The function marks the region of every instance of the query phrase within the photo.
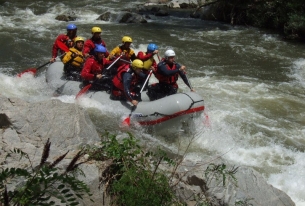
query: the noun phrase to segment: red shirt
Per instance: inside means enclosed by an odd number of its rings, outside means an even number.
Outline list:
[[[94,52],[95,44],[98,44],[104,46],[106,49],[106,43],[101,39],[97,41],[93,41],[92,39],[87,39],[89,40],[86,40],[84,44],[83,54],[85,57],[85,53],[86,54],[94,55]],[[105,55],[105,57],[108,57],[109,53],[108,54],[108,50]]]
[[[56,39],[53,45],[52,50],[52,58],[56,58],[59,50],[60,50],[61,54],[63,54],[65,52],[69,52],[69,48],[70,48],[69,42],[73,42],[73,40],[68,37],[68,36],[64,34],[60,34]]]
[[[98,62],[95,58],[96,57],[89,57],[85,62],[83,68],[81,72],[81,76],[83,79],[84,80],[93,80],[95,79],[95,75],[100,74],[102,74],[103,69],[105,69],[105,65],[107,64],[111,64],[112,62],[105,58],[103,58],[103,62],[101,63]]]

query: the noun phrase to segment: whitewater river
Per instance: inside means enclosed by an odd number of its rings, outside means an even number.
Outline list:
[[[160,54],[163,55],[166,47],[172,46],[177,54],[177,62],[186,65],[190,81],[196,92],[203,96],[206,107],[205,114],[210,122],[204,124],[200,121],[196,122],[196,128],[192,135],[182,132],[170,138],[147,133],[140,129],[133,131],[138,138],[145,137],[149,141],[170,148],[177,149],[189,139],[193,139],[187,158],[198,160],[204,158],[204,160],[213,159],[220,156],[235,165],[244,165],[252,167],[261,173],[271,185],[286,192],[298,206],[305,205],[305,51],[305,44],[294,42],[284,41],[280,35],[269,31],[230,25],[187,18],[169,17],[152,17],[147,24],[119,24],[117,17],[112,17],[110,22],[94,20],[105,11],[119,12],[121,9],[130,8],[141,2],[130,3],[126,1],[93,0],[75,1],[59,1],[1,0],[0,7],[0,95],[20,98],[32,102],[51,99],[53,91],[49,89],[44,76],[45,70],[41,70],[38,77],[27,76],[20,78],[14,77],[17,73],[28,68],[41,66],[51,58],[51,48],[54,40],[59,33],[65,33],[65,28],[68,23],[55,20],[57,14],[68,14],[77,16],[75,23],[78,27],[78,35],[87,38],[91,36],[91,26],[99,26],[103,29],[102,36],[110,50],[120,43],[122,36],[127,35],[132,36],[134,50],[144,49],[151,41],[159,45]],[[104,107],[101,103],[85,101],[81,104],[86,107],[95,107],[94,111],[99,111],[98,115],[93,116],[100,130],[107,129],[111,132],[117,132],[116,122],[111,115],[117,108]],[[65,96],[57,98],[65,102],[74,103],[74,96]],[[180,91],[188,91],[187,87],[180,81]]]

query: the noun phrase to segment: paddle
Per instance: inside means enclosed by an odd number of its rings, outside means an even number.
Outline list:
[[[116,57],[118,58],[114,60],[113,63],[109,65],[106,69],[107,70],[111,67],[119,60],[120,60],[120,58],[124,55],[122,54],[118,57]]]
[[[160,63],[160,57],[158,53],[157,52],[157,56]]]
[[[78,99],[82,96],[91,88],[92,84],[92,83],[87,85],[79,91],[75,98],[76,99]],[[121,54],[113,63],[109,65],[106,69],[107,70],[115,64],[122,56]]]
[[[50,61],[47,62],[37,68],[30,68],[16,75],[19,77],[21,77],[23,74],[28,73],[33,73],[31,74],[35,75],[37,71],[38,70],[43,67],[51,63],[50,62]]]
[[[35,77],[35,73],[36,74],[38,70],[51,63],[49,60],[48,62],[47,62],[40,66],[36,68],[30,68],[18,74],[17,73],[17,77],[21,77],[23,74],[28,73],[32,73]],[[58,55],[59,59],[61,57],[66,53],[61,54],[59,57]]]
[[[133,112],[136,108],[136,107],[134,104],[131,108],[131,111],[128,117],[124,119],[124,121],[122,123],[123,126],[130,126],[130,118]]]
[[[91,88],[92,84],[88,84],[88,85],[82,88],[78,93],[75,98],[76,99],[78,99],[82,96]]]
[[[142,92],[145,86],[151,75],[153,70],[150,70],[150,71],[142,87],[140,91],[140,94]]]
[[[119,60],[122,61],[126,63],[131,64],[132,62],[122,59]]]

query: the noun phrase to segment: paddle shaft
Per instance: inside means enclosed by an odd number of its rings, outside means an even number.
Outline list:
[[[142,87],[140,91],[140,94],[142,92],[145,86],[151,75],[152,71],[151,69]]]
[[[126,63],[131,64],[132,62],[122,59],[119,60],[122,61]]]
[[[145,86],[151,75],[153,71],[154,70],[150,70],[150,71],[147,78],[146,79],[140,91],[140,94],[142,92],[145,87]],[[160,63],[160,58],[158,53],[157,56]]]
[[[191,91],[193,88],[190,81],[189,80],[186,74],[185,75],[185,76],[189,84]]]
[[[42,65],[35,69],[38,70],[43,67],[51,63],[50,62],[49,60],[47,63],[46,61],[46,63]]]
[[[38,70],[47,65],[51,63],[49,60],[48,62],[47,62],[44,64],[36,68],[36,70]],[[62,55],[55,57],[58,58],[59,58],[65,55],[67,53],[65,53],[61,54]]]
[[[122,53],[113,63],[109,65],[106,69],[107,70],[115,64],[122,56]]]

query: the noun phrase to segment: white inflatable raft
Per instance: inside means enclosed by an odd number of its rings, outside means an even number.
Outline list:
[[[204,101],[202,97],[195,92],[179,93],[153,101],[150,101],[145,91],[141,93],[142,101],[137,106],[135,110],[132,113],[130,123],[149,127],[154,126],[156,130],[172,127],[177,130],[178,130],[189,121],[196,117],[200,116],[204,110]],[[48,68],[46,74],[46,79],[51,88],[59,95],[76,95],[82,88],[82,83],[80,82],[66,80],[63,76],[63,62],[53,62]],[[132,106],[130,102],[126,101],[114,101],[109,98],[109,94],[103,91],[89,91],[85,96],[101,102],[103,104],[108,105],[114,108],[121,108],[127,115],[130,114]]]

